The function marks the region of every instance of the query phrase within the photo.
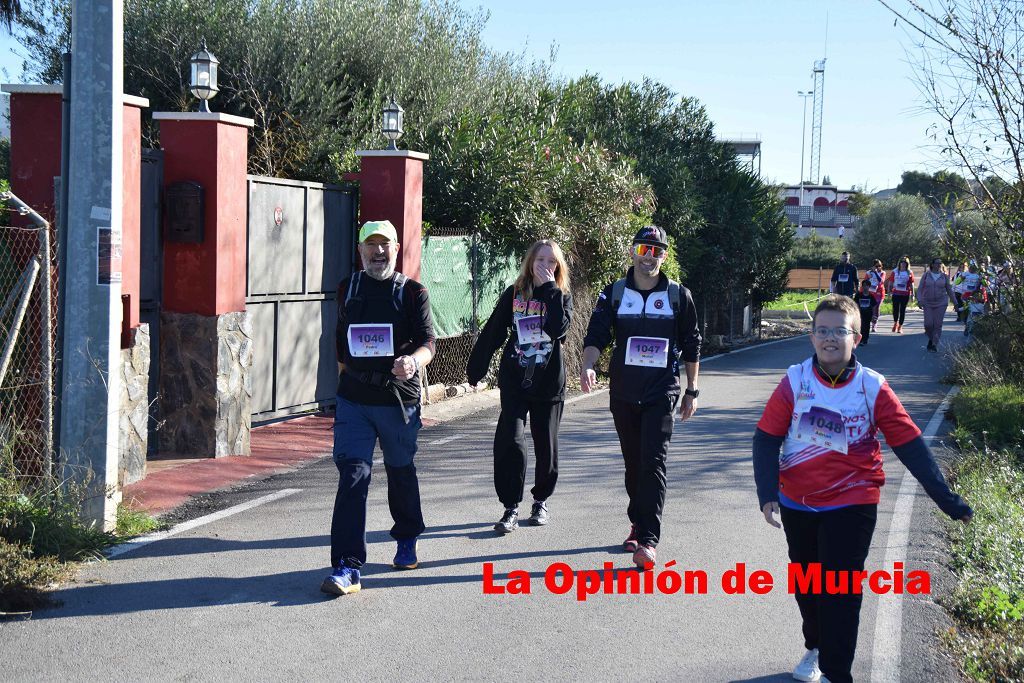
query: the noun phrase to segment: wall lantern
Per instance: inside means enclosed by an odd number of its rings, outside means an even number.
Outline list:
[[[192,94],[200,100],[199,112],[210,112],[208,102],[219,90],[217,86],[217,74],[219,61],[212,53],[208,51],[204,40],[201,50],[194,54],[191,58],[191,74],[190,89]]]
[[[396,140],[403,134],[403,125],[404,111],[398,104],[393,95],[390,104],[383,108],[383,119],[382,132],[390,141],[389,150],[397,150]]]

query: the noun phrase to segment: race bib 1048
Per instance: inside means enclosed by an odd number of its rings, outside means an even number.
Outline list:
[[[348,343],[350,354],[354,357],[382,357],[394,355],[393,336],[393,328],[391,324],[351,324],[348,329]]]
[[[625,364],[630,365],[648,367],[668,367],[668,355],[669,339],[662,338],[634,336],[628,339],[625,360]]]
[[[842,416],[840,412],[817,406],[813,406],[801,415],[798,422],[795,436],[796,440],[845,454],[848,452],[846,433]]]
[[[550,339],[543,330],[543,316],[536,315],[534,316],[524,316],[516,320],[516,328],[520,345],[534,344]]]

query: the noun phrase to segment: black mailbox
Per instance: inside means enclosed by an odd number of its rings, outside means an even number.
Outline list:
[[[165,240],[169,242],[184,243],[202,243],[204,239],[204,188],[196,182],[178,182],[168,186],[165,191],[166,220],[165,225]]]

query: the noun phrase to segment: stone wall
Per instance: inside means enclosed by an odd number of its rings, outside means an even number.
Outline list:
[[[122,384],[120,404],[118,481],[121,487],[142,479],[145,475],[146,459],[148,447],[148,391],[151,356],[151,348],[149,326],[143,322],[133,333],[133,342],[130,348],[120,350],[120,368]]]
[[[213,316],[163,312],[161,316],[160,377],[161,451],[170,453],[211,457],[250,454],[250,446],[253,342],[251,325],[247,312],[236,312]]]

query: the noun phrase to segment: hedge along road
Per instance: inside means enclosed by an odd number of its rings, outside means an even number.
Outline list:
[[[675,559],[675,570],[704,570],[709,578],[708,594],[597,594],[578,602],[575,592],[556,596],[545,587],[543,575],[552,563],[564,562],[576,570],[601,570],[607,561],[624,570],[632,563],[619,547],[627,531],[622,463],[604,394],[585,397],[567,408],[561,436],[561,473],[548,527],[524,527],[502,538],[491,530],[501,511],[490,477],[494,411],[422,431],[418,461],[427,531],[420,539],[420,570],[395,572],[388,567],[393,553],[382,466],[376,465],[368,522],[369,557],[360,594],[332,599],[317,590],[327,571],[328,531],[337,474],[329,458],[246,489],[250,500],[270,495],[270,500],[86,568],[77,581],[56,593],[63,606],[38,612],[31,621],[0,624],[0,660],[8,680],[61,678],[170,679],[516,679],[639,679],[784,681],[803,652],[797,609],[785,585],[786,551],[782,532],[766,525],[757,507],[750,461],[751,434],[765,402],[787,366],[805,358],[812,348],[805,337],[716,358],[702,367],[700,411],[689,423],[677,425],[669,462],[669,488],[658,566]],[[860,358],[887,376],[922,429],[943,399],[941,358],[925,352],[919,314],[914,313],[904,335],[877,334]],[[892,485],[885,487],[868,568],[882,568],[888,548],[890,523],[902,467],[888,451],[885,464]],[[724,595],[718,580],[738,562],[771,572],[777,584],[767,595]],[[866,595],[854,679],[869,681],[878,603],[893,597]],[[530,573],[532,591],[529,595],[483,594],[483,565],[488,561],[500,577],[516,569]],[[903,637],[902,662],[909,667],[931,645]],[[920,510],[931,502],[916,488],[915,505]],[[931,680],[945,680],[952,672],[929,670]]]

